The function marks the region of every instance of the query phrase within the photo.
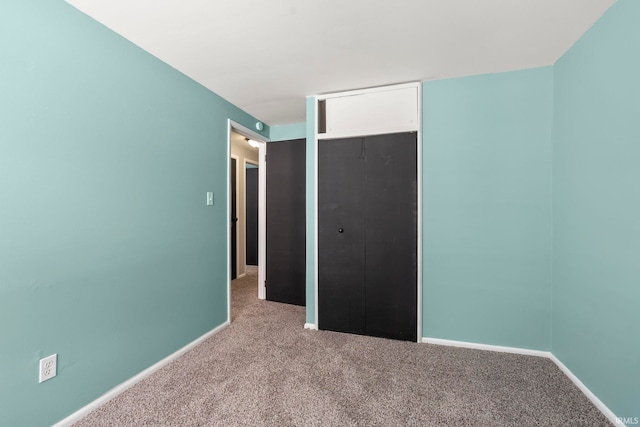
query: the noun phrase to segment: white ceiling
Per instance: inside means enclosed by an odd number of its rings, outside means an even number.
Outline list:
[[[389,84],[514,70],[553,64],[616,0],[248,0],[66,0],[72,5],[257,118],[271,125],[305,121],[305,96]]]

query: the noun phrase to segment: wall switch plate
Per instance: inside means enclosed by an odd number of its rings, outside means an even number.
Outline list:
[[[44,358],[40,360],[39,369],[39,382],[41,383],[56,376],[57,374],[57,353],[52,355]]]
[[[212,206],[214,203],[214,196],[213,192],[207,192],[206,205],[208,206]]]

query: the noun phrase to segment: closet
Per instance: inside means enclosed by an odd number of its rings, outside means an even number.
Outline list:
[[[415,341],[417,328],[417,132],[406,132],[361,137],[318,140],[318,266],[319,328],[328,330]]]
[[[316,192],[316,325],[319,329],[414,341],[420,336],[420,235],[420,148],[419,141],[421,92],[419,82],[315,96],[316,124],[315,140],[317,167],[315,172],[317,181]]]

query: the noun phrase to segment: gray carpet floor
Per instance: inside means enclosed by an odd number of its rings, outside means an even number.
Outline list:
[[[299,426],[611,426],[597,409],[549,359],[536,357],[398,341],[330,332],[303,330],[305,311],[302,307],[257,300],[257,278],[254,272],[232,283],[232,324],[225,329],[83,418],[75,426]]]

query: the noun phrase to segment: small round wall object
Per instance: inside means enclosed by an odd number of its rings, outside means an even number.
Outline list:
[[[264,124],[262,122],[258,121],[259,122],[256,122],[255,126],[258,131],[262,131],[264,128]]]
[[[339,233],[343,233],[344,231],[344,229],[343,228],[339,228],[338,231]]]

